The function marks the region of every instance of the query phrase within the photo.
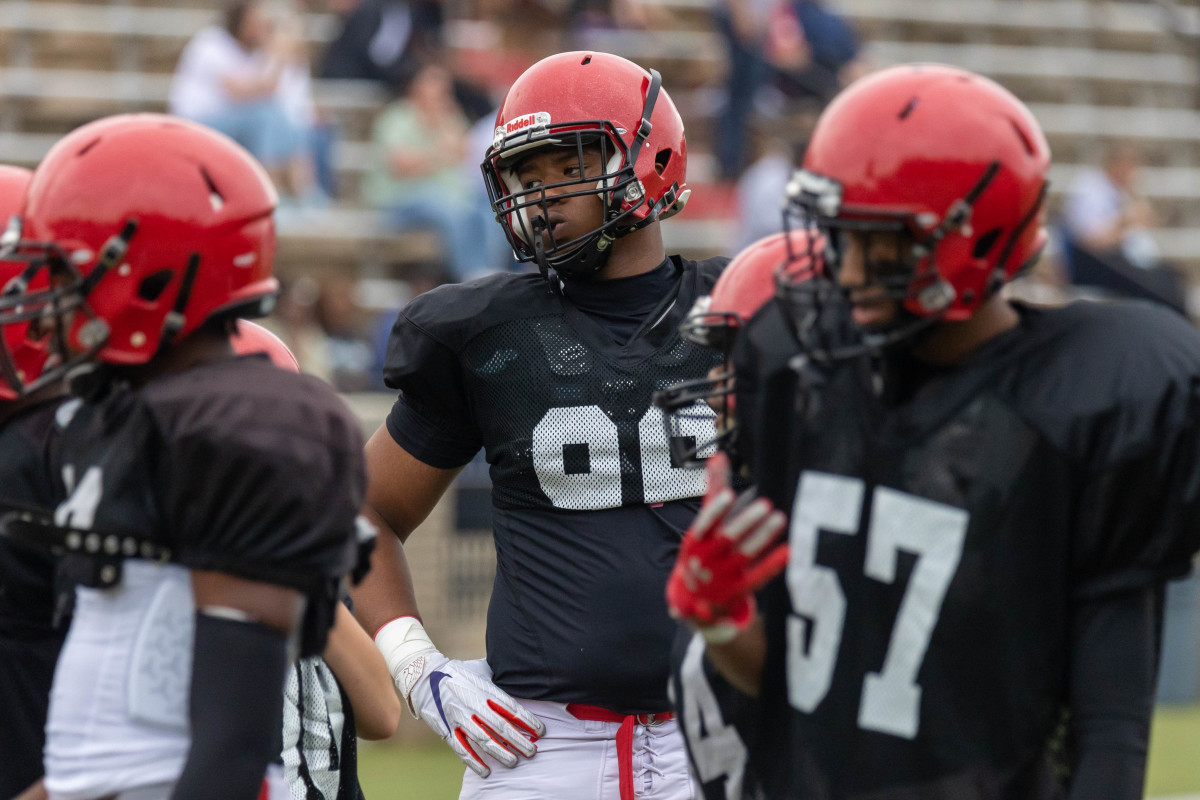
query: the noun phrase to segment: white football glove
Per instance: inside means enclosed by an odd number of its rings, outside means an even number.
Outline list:
[[[480,676],[465,662],[450,659],[435,648],[418,620],[412,617],[401,617],[383,626],[375,636],[376,645],[383,655],[399,692],[414,716],[423,720],[449,745],[467,767],[484,779],[491,773],[480,754],[486,753],[506,767],[516,767],[519,754],[531,759],[536,752],[535,740],[546,733],[544,723],[484,677]]]

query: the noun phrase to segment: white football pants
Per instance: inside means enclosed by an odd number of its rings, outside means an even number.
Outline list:
[[[620,771],[617,735],[621,726],[618,722],[585,721],[570,715],[565,704],[518,699],[520,703],[546,724],[546,734],[536,742],[538,751],[532,759],[520,758],[516,767],[508,769],[484,753],[483,757],[491,770],[489,777],[483,780],[469,769],[465,771],[460,800],[620,800]],[[636,800],[692,800],[695,794],[688,766],[684,741],[674,719],[651,725],[633,725],[631,764],[627,766],[633,777],[633,795]]]

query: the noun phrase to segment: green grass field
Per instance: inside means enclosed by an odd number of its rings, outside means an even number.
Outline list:
[[[462,768],[458,760],[448,748],[440,745],[403,748],[393,745],[364,743],[359,750],[360,778],[367,800],[455,800],[461,782]],[[1195,794],[1200,798],[1200,706],[1196,707],[1162,709],[1156,716],[1152,737],[1147,796],[1151,798]]]

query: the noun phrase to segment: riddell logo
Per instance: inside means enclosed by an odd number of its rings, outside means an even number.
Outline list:
[[[532,133],[540,129],[544,129],[551,123],[551,115],[547,112],[541,111],[512,119],[505,124],[496,128],[495,133],[495,143],[497,147],[509,136],[525,132]]]
[[[506,135],[510,135],[531,127],[546,127],[550,122],[550,116],[548,112],[538,112],[526,115],[510,121],[506,124],[505,129]]]

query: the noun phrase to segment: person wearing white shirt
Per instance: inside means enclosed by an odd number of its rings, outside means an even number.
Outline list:
[[[1157,266],[1161,257],[1149,231],[1154,222],[1154,214],[1146,201],[1136,190],[1141,161],[1139,152],[1132,145],[1120,144],[1111,148],[1106,154],[1101,168],[1091,168],[1080,173],[1072,183],[1064,206],[1063,221],[1068,235],[1080,246],[1095,253],[1118,252],[1132,265],[1143,269]]]
[[[236,0],[226,8],[224,25],[204,28],[194,36],[182,52],[169,94],[170,113],[205,124],[235,139],[259,159],[279,184],[301,197],[311,189],[313,182],[303,110],[299,114],[296,91],[309,92],[306,63],[301,42],[295,37],[277,29],[263,0]]]

